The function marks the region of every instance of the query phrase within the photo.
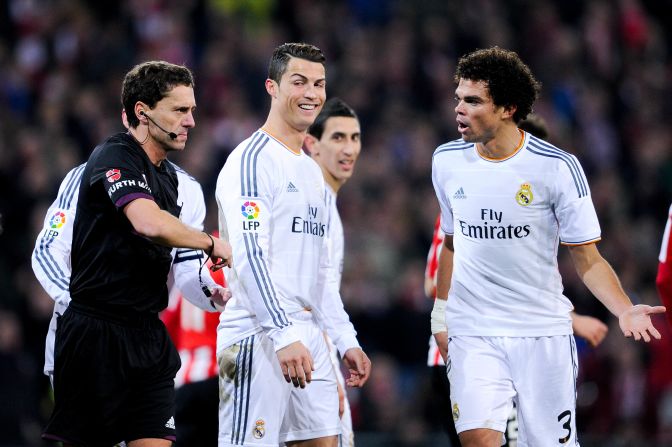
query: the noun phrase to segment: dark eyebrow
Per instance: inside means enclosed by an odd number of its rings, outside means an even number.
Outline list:
[[[307,82],[310,80],[305,76],[299,73],[294,73],[290,75],[290,78],[299,77],[301,81]],[[322,83],[326,82],[326,78],[320,78],[316,80],[315,79],[315,83]]]
[[[479,96],[473,95],[469,95],[464,97],[461,99],[465,101],[478,102],[483,102],[483,99]]]

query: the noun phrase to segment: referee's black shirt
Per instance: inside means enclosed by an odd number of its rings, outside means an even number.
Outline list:
[[[157,244],[136,233],[123,211],[124,206],[138,198],[153,200],[159,207],[179,218],[180,208],[177,204],[177,176],[171,164],[165,161],[158,167],[154,166],[142,148],[129,134],[119,133],[97,146],[90,157],[82,176],[72,241],[70,294],[74,304],[105,315],[153,314],[164,309],[168,304],[167,277],[171,264],[171,248]]]

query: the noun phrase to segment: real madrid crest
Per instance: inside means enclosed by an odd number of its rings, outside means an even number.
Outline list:
[[[454,403],[452,409],[452,415],[455,422],[459,419],[460,413],[459,408],[457,403]]]
[[[519,205],[524,206],[528,206],[532,203],[533,199],[533,194],[531,189],[531,185],[528,183],[523,183],[519,189],[516,194],[516,200]]]
[[[255,425],[252,431],[253,433],[254,438],[259,439],[263,438],[265,434],[265,423],[263,419],[257,419],[255,423]]]

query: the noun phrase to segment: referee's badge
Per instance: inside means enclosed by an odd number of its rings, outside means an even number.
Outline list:
[[[259,439],[263,438],[265,434],[265,423],[263,419],[257,419],[255,423],[255,426],[252,431],[253,433],[254,438]]]
[[[519,205],[524,206],[528,206],[532,203],[533,199],[533,195],[530,184],[526,182],[522,184],[520,188],[516,194],[516,200]]]
[[[453,403],[452,412],[453,419],[456,423],[460,416],[460,413],[459,408],[457,403],[455,403],[454,405]]]

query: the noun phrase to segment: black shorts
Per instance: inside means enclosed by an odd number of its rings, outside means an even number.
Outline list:
[[[79,446],[111,446],[119,442],[147,438],[175,439],[174,413],[175,409],[174,377],[180,367],[179,356],[163,324],[156,315],[147,317],[103,318],[71,305],[58,320],[55,349],[54,387],[55,407],[43,435],[45,439],[63,441]]]
[[[217,447],[218,443],[219,405],[219,398],[218,377],[216,376],[204,380],[185,384],[176,390],[176,406],[177,440],[173,447]]]

